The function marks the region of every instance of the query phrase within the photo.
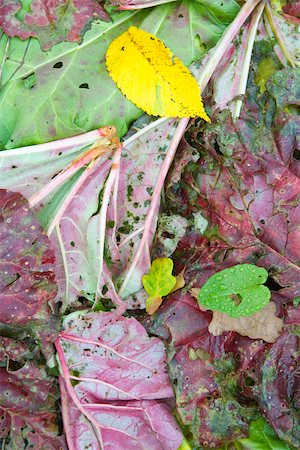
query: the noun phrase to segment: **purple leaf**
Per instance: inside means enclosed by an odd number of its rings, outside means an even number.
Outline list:
[[[27,6],[21,1],[16,1],[4,0],[0,9],[0,24],[4,32],[10,37],[16,36],[24,40],[30,37],[35,37],[39,39],[41,46],[44,50],[49,50],[53,45],[62,41],[81,42],[84,34],[90,28],[92,20],[96,19],[109,20],[109,16],[97,0],[90,0],[83,2],[79,0],[72,0],[66,4],[64,0],[55,0],[50,2],[45,0],[34,0]]]
[[[56,296],[56,286],[54,272],[55,257],[49,240],[38,221],[30,210],[27,200],[20,194],[0,189],[0,268],[0,288],[1,298],[0,321],[6,324],[15,325],[24,325],[31,321],[48,319],[49,315],[48,302]]]
[[[271,348],[267,356],[258,360],[256,365],[260,367],[261,383],[248,388],[248,394],[250,398],[253,397],[258,403],[262,413],[273,427],[278,435],[292,446],[299,447],[300,439],[300,433],[298,425],[300,418],[299,412],[300,400],[300,376],[299,371],[300,349],[300,341],[299,336],[292,334],[284,333]]]
[[[133,318],[125,318],[112,313],[97,313],[82,312],[70,314],[65,320],[63,330],[57,338],[56,347],[61,370],[61,388],[64,426],[70,449],[82,449],[88,444],[94,447],[117,449],[118,448],[144,448],[156,450],[167,449],[177,450],[182,441],[183,437],[164,399],[172,399],[173,393],[166,368],[166,356],[164,346],[158,338],[149,338],[143,326]]]
[[[66,448],[63,437],[59,435],[58,420],[55,403],[58,396],[58,390],[55,379],[47,375],[44,366],[39,366],[34,362],[26,362],[26,358],[31,358],[38,356],[32,354],[23,342],[3,338],[0,343],[0,355],[7,360],[7,368],[0,368],[0,437],[6,448],[23,448],[30,446],[34,448],[54,450]]]

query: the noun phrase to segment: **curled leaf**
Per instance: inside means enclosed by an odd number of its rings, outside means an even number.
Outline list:
[[[198,85],[196,80],[180,60],[166,47],[162,41],[151,34],[135,27],[130,27],[127,31],[114,40],[109,47],[106,54],[106,64],[110,75],[126,97],[150,115],[172,117],[201,117],[207,121],[211,121],[204,110]]]
[[[243,316],[248,316],[262,309],[269,301],[271,297],[271,293],[267,287],[261,285],[267,280],[268,272],[263,268],[250,264],[241,264],[223,270],[210,277],[200,290],[198,302],[203,305],[208,309],[225,313],[229,316],[235,318]]]
[[[169,258],[158,258],[152,262],[151,268],[149,274],[142,276],[142,282],[144,287],[149,296],[146,302],[146,310],[149,314],[153,314],[159,307],[162,302],[162,297],[169,294],[174,288],[177,282],[177,278],[172,275],[173,265],[173,261]]]
[[[213,318],[208,328],[209,332],[215,336],[219,336],[226,331],[234,331],[243,336],[247,336],[253,339],[262,339],[267,342],[271,343],[275,342],[282,332],[283,320],[275,316],[276,306],[275,302],[269,302],[263,309],[257,312],[250,317],[244,317],[236,318],[230,317],[221,312],[215,311],[213,313]]]

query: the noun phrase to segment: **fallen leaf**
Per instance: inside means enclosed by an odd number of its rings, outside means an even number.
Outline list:
[[[149,333],[162,337],[167,346],[169,357],[170,377],[173,382],[176,395],[176,413],[182,424],[189,427],[192,448],[209,447],[218,448],[227,443],[248,435],[248,427],[249,421],[253,420],[257,411],[257,406],[249,407],[250,403],[240,402],[240,387],[243,379],[251,377],[252,370],[257,367],[257,359],[261,356],[261,362],[265,359],[270,346],[261,340],[252,340],[234,333],[224,333],[220,336],[214,336],[208,332],[208,327],[212,317],[212,313],[208,311],[201,311],[191,294],[180,291],[169,296],[157,313],[143,321]],[[260,386],[258,380],[254,387]]]
[[[65,441],[60,432],[58,424],[59,419],[56,407],[56,401],[60,398],[56,379],[48,375],[45,366],[36,360],[36,348],[33,355],[24,341],[15,341],[11,339],[0,338],[0,355],[6,357],[0,363],[6,362],[6,367],[0,367],[0,440],[5,449],[15,448],[20,449],[31,448],[53,450],[66,449]]]
[[[149,274],[143,276],[142,281],[144,288],[149,296],[146,302],[146,310],[149,314],[153,314],[159,307],[162,302],[162,297],[168,295],[174,288],[177,282],[176,278],[172,275],[173,265],[173,261],[169,258],[158,258],[153,261],[151,267]]]
[[[274,302],[269,302],[264,308],[248,317],[233,318],[221,312],[215,311],[213,313],[213,318],[209,325],[208,331],[217,337],[226,331],[234,331],[243,336],[247,336],[253,339],[262,339],[267,342],[272,343],[280,336],[283,326],[283,320],[275,316],[276,306]]]
[[[178,290],[183,288],[185,285],[184,272],[184,268],[179,274],[175,276],[176,280],[176,284],[175,285],[171,291],[170,293],[172,293]]]
[[[200,117],[209,122],[209,118],[205,113],[197,81],[183,64],[163,43],[160,39],[149,33],[135,27],[131,27],[111,43],[106,54],[106,63],[110,75],[125,96],[140,108],[149,114],[154,116],[182,118],[187,117]]]
[[[163,343],[157,338],[150,338],[141,324],[135,318],[125,318],[112,313],[97,313],[81,311],[67,316],[64,321],[63,328],[56,342],[56,346],[61,372],[62,413],[68,443],[75,449],[81,449],[89,444],[93,448],[143,448],[146,442],[147,449],[160,450],[177,450],[183,440],[183,436],[169,408],[162,399],[172,399],[173,392],[166,368],[166,355]]]
[[[262,284],[267,281],[268,273],[264,268],[258,267],[252,264],[239,264],[220,271],[210,277],[201,288],[198,299],[199,303],[207,309],[224,313],[233,318],[245,316],[249,316],[263,308],[269,301],[271,297],[270,290]]]
[[[291,333],[288,333],[289,328],[287,328],[270,348],[267,354],[262,354],[256,358],[254,366],[250,369],[245,367],[246,371],[240,382],[242,389],[247,391],[247,399],[257,401],[261,413],[273,428],[277,435],[293,448],[299,449],[300,443],[300,430],[298,426],[300,419],[299,410],[300,400],[299,396],[300,382],[299,370],[300,352],[300,339],[290,327]],[[249,379],[253,381],[247,386],[244,385]],[[280,448],[275,446],[276,450]]]
[[[34,214],[30,209],[27,201],[21,194],[1,189],[0,194],[0,291],[1,298],[0,323],[18,326],[23,326],[35,321],[49,320],[50,312],[48,302],[55,298],[57,291],[54,269],[55,257],[50,241]]]
[[[71,0],[67,4],[62,0],[55,0],[50,2],[46,0],[33,0],[26,2],[21,0],[12,2],[9,0],[4,0],[0,9],[0,24],[3,30],[8,36],[12,37],[16,36],[24,40],[30,37],[35,37],[39,39],[41,46],[44,50],[49,50],[53,45],[65,40],[72,42],[81,42],[84,34],[91,26],[91,22],[95,19],[109,20],[109,16],[97,0],[88,0],[84,2],[77,0]]]

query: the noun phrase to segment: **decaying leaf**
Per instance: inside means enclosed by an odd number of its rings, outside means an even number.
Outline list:
[[[276,306],[274,302],[269,302],[264,308],[248,317],[233,318],[221,312],[215,311],[213,313],[213,318],[209,325],[208,331],[217,337],[226,331],[233,331],[237,332],[241,335],[250,337],[252,339],[262,339],[267,342],[271,343],[275,342],[282,332],[283,320],[275,316]]]
[[[139,107],[151,115],[164,117],[201,117],[209,122],[210,120],[204,110],[197,81],[179,59],[164,45],[162,41],[151,34],[135,27],[131,27],[111,43],[106,54],[106,63],[110,75],[126,97]]]
[[[273,450],[291,450],[291,447],[285,442],[280,440],[272,428],[263,417],[259,417],[250,424],[249,430],[249,434],[248,438],[239,439],[238,443],[242,444],[242,448],[248,450],[248,449],[255,450],[266,450],[264,449]]]
[[[201,288],[198,299],[199,303],[208,309],[225,313],[229,316],[235,318],[245,316],[249,316],[263,308],[269,301],[271,297],[270,290],[262,284],[266,282],[269,273],[263,268],[250,264],[240,264],[223,270],[211,276]]]
[[[50,312],[48,304],[56,295],[57,288],[54,271],[55,256],[49,239],[34,214],[30,209],[27,201],[21,194],[1,189],[0,194],[0,294],[0,322],[11,325],[23,326],[32,321],[48,319]]]
[[[158,309],[162,302],[162,297],[168,295],[174,288],[178,280],[172,275],[173,265],[173,261],[169,258],[158,258],[152,262],[151,268],[149,274],[142,276],[142,282],[144,287],[146,291],[149,296],[146,301],[146,311],[150,314],[152,314]]]
[[[183,436],[169,408],[162,399],[173,398],[173,392],[166,368],[166,355],[163,343],[157,338],[150,338],[141,324],[135,318],[125,318],[112,313],[96,313],[81,311],[67,316],[64,321],[64,328],[59,335],[56,345],[61,372],[61,388],[64,426],[68,442],[71,448],[78,450],[90,445],[91,448],[125,449],[146,447],[155,450],[177,450],[183,440]]]
[[[184,272],[184,268],[179,274],[175,276],[176,280],[176,284],[175,285],[171,291],[170,293],[176,292],[178,290],[184,287],[185,285]]]
[[[56,407],[56,402],[59,396],[57,381],[54,377],[48,375],[44,364],[37,361],[37,348],[29,346],[34,349],[32,354],[25,341],[19,341],[5,338],[0,340],[0,391],[0,441],[4,449],[23,449],[28,448],[54,450],[66,449],[65,441],[60,432],[58,424],[59,419]]]
[[[5,33],[11,37],[16,36],[24,40],[30,37],[37,37],[43,49],[47,50],[57,43],[66,40],[72,42],[81,42],[83,36],[91,24],[92,20],[96,19],[109,20],[109,16],[97,0],[88,0],[83,2],[79,0],[73,0],[66,2],[62,0],[53,0],[50,2],[45,0],[17,1],[4,0],[1,4],[0,11],[0,25]]]

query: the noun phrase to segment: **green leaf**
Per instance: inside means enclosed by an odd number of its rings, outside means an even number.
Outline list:
[[[186,438],[184,438],[179,448],[177,449],[180,450],[192,450],[192,448],[190,444],[189,443]]]
[[[134,25],[159,37],[185,65],[189,65],[217,43],[227,26],[239,11],[239,7],[234,0],[226,1],[224,7],[216,6],[218,2],[214,2],[212,9],[196,0],[183,0],[147,9],[111,13],[112,21],[108,23],[103,21],[93,23],[92,28],[85,35],[81,45],[65,42],[55,45],[49,52],[43,52],[37,39],[22,41],[17,38],[12,38],[8,41],[5,34],[0,41],[0,61],[4,61],[2,73],[0,96],[0,148],[12,148],[40,143],[71,136],[109,124],[117,127],[120,136],[125,134],[130,123],[143,113],[124,97],[107,73],[105,62],[105,54],[110,43],[130,26]],[[28,77],[32,83],[30,90],[22,81]],[[223,9],[225,14],[225,21],[219,20]]]
[[[222,312],[231,317],[236,317],[249,316],[263,308],[270,301],[271,294],[268,288],[261,285],[266,282],[269,273],[263,268],[250,264],[241,264],[223,270],[215,274],[209,278],[200,290],[198,299],[199,303],[208,309]]]
[[[172,276],[173,265],[173,261],[169,258],[158,258],[152,262],[151,268],[149,274],[142,276],[142,282],[144,287],[149,297],[146,302],[146,309],[151,315],[158,308],[161,303],[162,297],[168,295],[172,290],[176,284],[176,277]],[[152,303],[156,305],[154,309]]]
[[[270,425],[265,421],[263,417],[261,417],[251,423],[249,431],[249,437],[238,440],[242,444],[242,448],[248,450],[292,450],[292,448],[286,443],[278,438],[278,437]]]
[[[300,296],[296,297],[295,297],[293,301],[293,305],[296,309],[299,305],[300,303]]]

